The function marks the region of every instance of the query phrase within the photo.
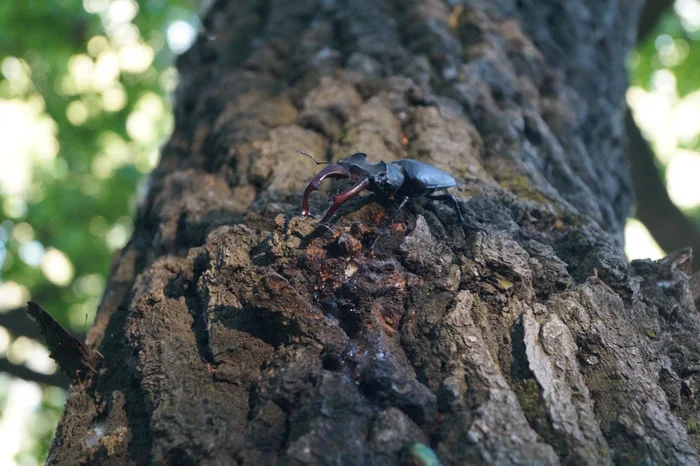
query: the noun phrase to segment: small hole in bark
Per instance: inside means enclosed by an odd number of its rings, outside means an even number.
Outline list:
[[[324,354],[322,364],[323,362],[323,369],[334,372],[338,371],[342,369],[342,360],[338,354],[330,353],[326,353],[328,354]]]
[[[167,464],[175,464],[185,466],[194,466],[196,463],[188,452],[181,448],[174,448],[169,452]]]
[[[345,309],[339,313],[339,321],[341,326],[346,333],[349,338],[355,338],[359,334],[362,327],[362,320],[359,312],[355,309]]]

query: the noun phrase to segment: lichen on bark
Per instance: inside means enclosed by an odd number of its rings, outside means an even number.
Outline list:
[[[88,343],[103,353],[96,377],[72,389],[49,459],[50,464],[421,464],[437,457],[442,464],[697,464],[698,418],[694,399],[700,350],[694,337],[700,328],[688,282],[688,251],[660,261],[625,262],[621,234],[632,200],[622,146],[625,76],[622,60],[632,44],[638,1],[516,1],[220,0],[203,19],[207,32],[177,63],[182,76],[176,103],[176,126],[136,219],[134,236],[115,259],[108,287]],[[462,228],[449,205],[413,202],[370,248],[391,205],[349,205],[330,233],[314,234],[318,219],[300,217],[300,194],[317,167],[295,149],[337,159],[359,150],[385,162],[411,156],[453,173],[462,210],[484,231]],[[323,194],[312,197],[313,212],[324,209]]]

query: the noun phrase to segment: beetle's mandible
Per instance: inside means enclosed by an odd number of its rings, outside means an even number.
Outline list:
[[[370,164],[365,153],[356,153],[346,159],[331,164],[317,161],[307,153],[297,149],[301,153],[312,159],[318,165],[327,164],[307,185],[302,200],[302,215],[309,216],[308,198],[313,191],[317,190],[321,182],[327,177],[348,178],[356,183],[348,190],[333,196],[333,201],[321,221],[322,225],[328,222],[343,203],[365,190],[386,200],[395,200],[400,203],[397,208],[387,220],[383,226],[389,225],[409,200],[424,198],[451,202],[462,224],[467,225],[457,199],[449,193],[435,194],[436,192],[455,186],[457,182],[451,175],[431,165],[411,159],[402,159],[387,163],[383,161]]]

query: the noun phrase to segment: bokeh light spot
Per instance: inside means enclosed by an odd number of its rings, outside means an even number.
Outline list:
[[[77,293],[88,296],[100,297],[106,283],[102,276],[95,274],[89,274],[91,275],[86,275],[79,278],[75,281],[74,288]]]
[[[85,54],[76,54],[69,59],[68,64],[68,68],[70,73],[73,78],[76,88],[78,92],[87,92],[91,90],[94,71],[94,63],[91,57]]]
[[[57,128],[53,120],[37,111],[41,106],[41,102],[36,101],[8,100],[0,100],[0,139],[3,145],[0,155],[0,164],[3,168],[0,172],[0,194],[24,195],[31,181],[31,166],[35,159],[47,160],[55,157],[58,150],[58,143],[56,139]]]
[[[27,209],[27,205],[21,197],[17,196],[7,196],[3,202],[3,211],[5,214],[7,216],[15,219],[20,218],[26,215]]]
[[[17,242],[22,243],[30,241],[34,239],[34,230],[27,222],[23,222],[14,226],[12,230],[12,236]]]
[[[679,150],[676,156],[669,162],[666,172],[666,184],[669,195],[673,202],[680,207],[685,208],[692,208],[700,205],[700,188],[698,185],[698,179],[700,176],[700,155],[689,151]]]
[[[56,85],[55,83],[56,90],[59,95],[70,96],[74,95],[78,93],[77,87],[74,78],[70,75],[66,75],[61,78],[57,80]]]
[[[66,109],[66,115],[68,119],[73,125],[78,126],[84,124],[87,120],[89,113],[87,105],[83,101],[77,100],[79,101],[74,101],[69,104]]]
[[[103,90],[113,87],[116,83],[119,77],[120,68],[119,57],[116,52],[110,50],[104,52],[99,55],[96,61],[95,70],[93,78],[93,88],[96,90]]]
[[[162,117],[165,111],[163,100],[159,96],[152,92],[147,92],[141,96],[137,104],[137,108],[147,114],[152,118],[157,119]]]
[[[189,23],[181,19],[170,24],[167,29],[167,42],[170,49],[176,54],[180,54],[187,50],[191,46],[195,39],[196,35],[196,29]]]
[[[11,337],[9,332],[3,327],[0,327],[0,355],[4,355],[8,349],[11,341]]]
[[[0,271],[6,271],[10,269],[13,266],[14,262],[14,257],[12,253],[8,251],[5,251],[4,259],[3,260],[1,264]]]
[[[99,13],[103,12],[108,8],[109,4],[109,0],[83,0],[83,6],[86,12],[91,13]]]
[[[138,4],[132,0],[112,0],[108,7],[107,12],[108,20],[114,23],[126,23],[132,20],[138,12]]]
[[[17,57],[10,56],[3,59],[0,65],[0,70],[7,80],[16,80],[21,78],[22,72],[22,68],[20,60]]]
[[[674,5],[675,10],[681,19],[681,24],[686,31],[690,33],[697,31],[700,27],[700,2],[697,0],[676,0]]]
[[[137,43],[140,37],[140,33],[138,27],[131,23],[122,23],[124,24],[107,25],[107,30],[110,37],[115,45],[120,46],[132,45]]]
[[[673,44],[673,40],[669,35],[665,34],[660,34],[655,40],[655,46],[658,52],[659,51],[660,51],[666,47],[668,47],[672,45]]]
[[[700,92],[696,91],[688,95],[680,101],[674,108],[671,116],[673,128],[680,142],[689,143],[695,139],[700,132]]]
[[[123,246],[126,242],[128,238],[128,233],[124,226],[117,224],[112,227],[109,231],[106,236],[107,243],[110,249],[115,250]]]
[[[74,274],[74,269],[72,264],[66,255],[62,252],[54,248],[50,248],[46,250],[41,263],[41,269],[46,278],[52,283],[59,286],[66,286],[73,280]]]
[[[9,387],[5,404],[5,409],[0,424],[0,435],[4,448],[0,450],[0,464],[7,465],[17,464],[14,457],[21,451],[26,441],[26,433],[30,427],[30,418],[26,415],[40,406],[42,395],[41,388],[37,383],[15,380],[9,383],[5,381],[4,385]]]
[[[663,251],[654,240],[644,225],[636,219],[631,218],[626,222],[625,233],[625,250],[628,260],[643,259],[648,259],[657,260],[665,256]]]
[[[166,92],[173,92],[176,88],[178,84],[179,80],[179,75],[177,69],[174,67],[169,67],[162,72],[159,79],[161,85]]]
[[[105,36],[101,35],[94,35],[88,42],[87,47],[88,53],[94,57],[96,57],[109,48],[109,41]]]
[[[7,359],[11,362],[15,364],[23,364],[27,358],[27,354],[31,347],[34,342],[30,339],[24,336],[19,336],[11,343],[7,351]]]
[[[56,372],[57,366],[53,359],[51,358],[48,350],[40,344],[32,342],[34,343],[31,347],[27,349],[27,357],[25,363],[27,367],[36,372],[44,374],[52,374]]]
[[[42,244],[38,241],[34,240],[22,244],[19,249],[19,255],[20,259],[28,265],[34,267],[38,266],[41,264],[44,252],[44,248]]]
[[[115,250],[124,246],[126,243],[133,229],[132,220],[128,217],[121,217],[117,222],[107,233],[105,238],[110,249]]]
[[[116,112],[122,110],[125,106],[127,102],[127,95],[125,91],[121,85],[117,85],[113,87],[106,90],[102,93],[102,105],[104,110],[110,112]]]
[[[127,132],[132,139],[141,142],[149,142],[154,140],[156,136],[156,130],[153,119],[149,115],[142,111],[137,111],[131,113],[127,119],[126,128]]]
[[[104,180],[110,178],[114,172],[114,165],[106,154],[100,154],[95,157],[92,162],[91,167],[92,172],[96,178]]]
[[[6,82],[2,83],[4,94],[10,96],[10,95],[23,96],[31,92],[33,85],[31,79],[31,70],[27,63],[22,59],[12,56],[4,58],[0,65],[0,72],[7,78]]]
[[[154,58],[154,52],[149,46],[142,44],[136,44],[132,45],[124,45],[119,51],[119,58],[121,70],[131,73],[141,73],[148,69]]]
[[[30,296],[28,289],[24,286],[14,281],[8,281],[0,284],[0,310],[14,309],[23,305],[29,300]]]

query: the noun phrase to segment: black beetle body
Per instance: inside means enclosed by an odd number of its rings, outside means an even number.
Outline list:
[[[366,153],[357,153],[346,159],[328,165],[311,180],[307,186],[302,201],[302,215],[309,215],[308,198],[311,192],[318,189],[319,184],[327,177],[334,177],[355,179],[360,181],[347,191],[334,195],[332,204],[320,222],[326,223],[341,205],[364,190],[368,190],[385,199],[394,199],[400,202],[399,206],[386,222],[388,224],[409,200],[423,198],[447,201],[452,203],[462,223],[466,223],[456,198],[448,193],[436,195],[433,193],[456,185],[456,181],[452,176],[440,169],[431,165],[411,159],[403,159],[387,163],[383,161],[372,163],[368,162]],[[314,160],[317,164],[321,164],[304,152],[298,151]]]
[[[435,191],[449,188],[456,185],[455,179],[450,175],[436,167],[425,163],[410,159],[402,159],[391,163],[400,168],[404,176],[404,181],[398,193],[400,195],[403,191],[407,195],[412,196],[424,190],[426,195]]]

